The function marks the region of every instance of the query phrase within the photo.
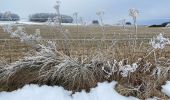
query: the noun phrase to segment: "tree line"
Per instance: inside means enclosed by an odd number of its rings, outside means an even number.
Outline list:
[[[14,13],[8,12],[4,12],[6,13],[0,13],[0,21],[16,21],[20,20],[20,19],[19,15],[18,15]]]
[[[53,13],[36,13],[29,16],[29,21],[36,22],[45,22],[49,20],[49,19],[53,22],[54,21],[56,16],[59,16]],[[0,21],[19,21],[20,20],[20,16],[18,14],[12,13],[8,11],[9,12],[0,13]],[[73,18],[71,16],[65,15],[60,15],[61,19],[60,17],[61,20],[59,21],[62,23],[72,23],[73,22]]]
[[[45,22],[49,20],[51,20],[53,22],[54,21],[56,16],[59,16],[57,14],[51,13],[37,13],[29,16],[29,21],[36,22]],[[59,21],[62,23],[72,23],[73,22],[73,18],[71,16],[65,15],[60,15],[61,19],[60,17],[61,20]]]

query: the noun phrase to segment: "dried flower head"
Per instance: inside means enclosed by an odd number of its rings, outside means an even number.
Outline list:
[[[133,8],[131,9],[129,9],[129,16],[131,16],[135,21],[138,15],[139,17],[139,11],[137,9]]]

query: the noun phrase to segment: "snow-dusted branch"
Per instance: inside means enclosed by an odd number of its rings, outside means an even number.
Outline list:
[[[8,25],[7,26],[3,26],[3,30],[9,34],[10,34],[11,39],[12,38],[16,38],[20,39],[20,41],[29,45],[35,48],[40,48],[36,46],[38,46],[37,41],[39,43],[41,39],[40,30],[41,29],[37,29],[36,28],[35,33],[31,34],[29,34],[25,31],[24,27],[18,26],[17,29],[14,29],[12,26]]]

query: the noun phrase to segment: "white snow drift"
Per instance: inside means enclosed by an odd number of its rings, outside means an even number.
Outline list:
[[[166,94],[166,95],[170,97],[170,81],[168,81],[167,80],[166,85],[162,86],[163,90],[162,88],[162,92]]]
[[[71,92],[63,89],[62,87],[54,86],[55,87],[47,86],[29,85],[24,86],[23,88],[12,92],[1,92],[0,95],[0,100],[139,100],[133,97],[125,97],[117,93],[114,89],[116,82],[112,81],[114,82],[109,83],[105,82],[103,83],[99,83],[97,87],[92,89],[91,90],[89,93],[86,93],[85,91],[74,93],[76,94],[71,95]]]

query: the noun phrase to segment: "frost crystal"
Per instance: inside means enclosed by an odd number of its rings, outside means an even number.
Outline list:
[[[153,48],[157,49],[161,49],[165,48],[166,45],[170,44],[170,40],[164,37],[162,33],[160,33],[160,34],[152,39],[151,38],[150,45],[152,45]]]
[[[124,77],[127,77],[130,72],[135,72],[138,67],[139,66],[135,63],[131,64],[133,65],[127,65],[121,66],[120,71],[121,71],[121,75]]]

